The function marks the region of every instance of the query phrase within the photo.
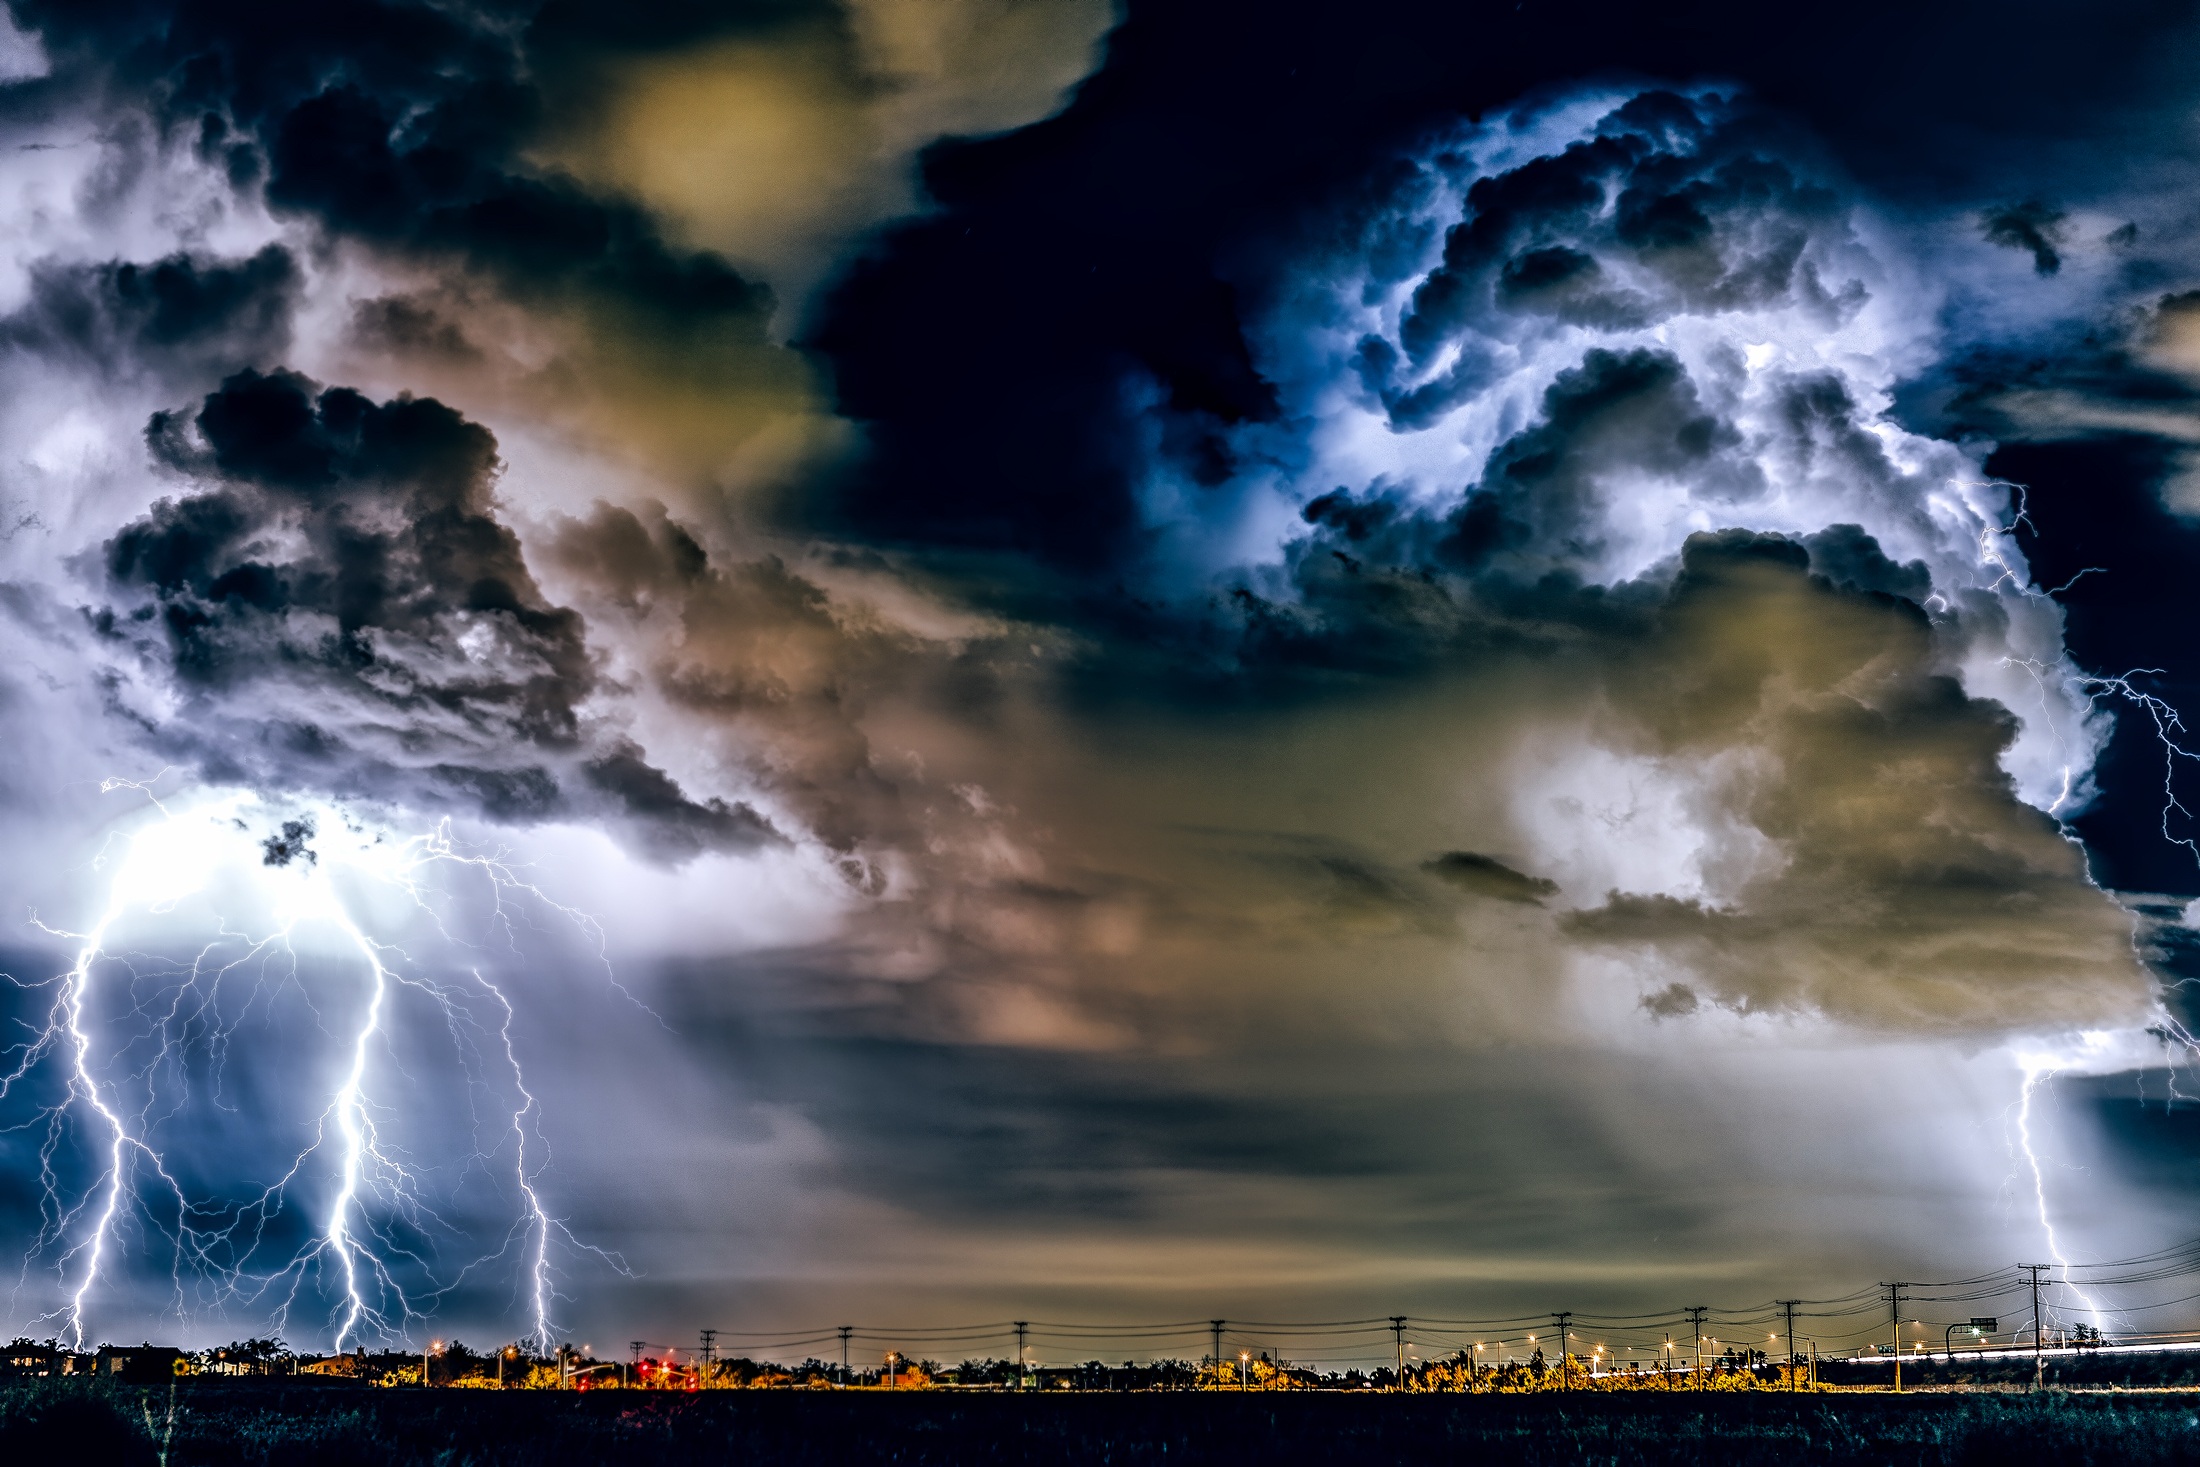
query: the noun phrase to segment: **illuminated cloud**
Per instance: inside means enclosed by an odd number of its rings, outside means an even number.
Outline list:
[[[226,380],[194,413],[154,415],[146,436],[164,465],[199,484],[118,531],[103,547],[100,566],[113,599],[90,612],[95,637],[112,648],[116,711],[145,725],[152,742],[217,784],[396,803],[420,810],[468,809],[500,823],[542,823],[592,814],[632,833],[651,854],[677,859],[713,849],[749,849],[777,834],[748,807],[690,800],[625,737],[589,726],[580,711],[597,683],[580,616],[542,598],[513,534],[494,515],[495,444],[490,434],[432,398],[376,403],[352,390],[248,370]]]
[[[663,29],[653,36],[610,25],[543,27],[536,40],[563,75],[562,115],[553,119],[540,154],[604,189],[633,192],[687,240],[760,270],[798,305],[833,267],[844,243],[874,224],[921,207],[915,153],[937,137],[1001,132],[1044,117],[1088,70],[1114,13],[1106,0],[860,0],[845,7],[794,7],[777,23]]]
[[[2045,815],[2020,801],[2000,761],[2017,734],[2015,717],[1997,702],[1967,696],[1935,657],[1932,622],[1914,603],[1880,592],[1837,589],[1812,574],[1806,549],[1789,541],[1730,533],[1691,539],[1657,629],[1615,678],[1613,742],[1630,754],[1683,774],[1707,807],[1696,818],[1748,834],[1757,848],[1698,893],[1611,891],[1603,902],[1570,913],[1563,925],[1578,938],[1658,954],[1705,997],[1746,1012],[1803,1008],[1870,1027],[1901,1029],[2049,1028],[2143,1023],[2154,1006],[2153,986],[2131,950],[2132,919],[2089,882],[2081,850]]]

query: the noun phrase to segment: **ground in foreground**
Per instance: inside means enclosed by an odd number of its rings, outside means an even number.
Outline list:
[[[2200,1464],[2200,1395],[2185,1393],[1922,1394],[1457,1396],[1153,1394],[1019,1396],[953,1393],[714,1392],[694,1394],[365,1390],[271,1383],[186,1383],[169,1391],[36,1380],[0,1387],[0,1462],[158,1463],[165,1440],[168,1467],[428,1467],[588,1467],[816,1464],[1107,1464],[1111,1467],[1181,1467],[1185,1464],[1518,1464],[1938,1464]]]

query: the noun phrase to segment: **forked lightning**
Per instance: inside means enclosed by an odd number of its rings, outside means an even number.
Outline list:
[[[553,1338],[554,1254],[568,1248],[624,1271],[618,1258],[576,1241],[543,1201],[542,1107],[526,1080],[513,1030],[520,1011],[478,959],[484,934],[514,955],[528,916],[554,912],[601,954],[601,933],[588,916],[553,902],[497,855],[460,850],[447,824],[411,837],[379,832],[329,804],[275,808],[243,792],[156,799],[147,785],[111,780],[106,790],[137,790],[149,803],[143,820],[102,855],[107,895],[97,920],[73,938],[76,958],[59,978],[16,986],[53,991],[42,1021],[6,1051],[0,1099],[27,1098],[41,1139],[42,1225],[25,1259],[18,1294],[43,1274],[58,1280],[60,1302],[40,1315],[82,1350],[132,1239],[152,1244],[173,1281],[172,1312],[254,1310],[280,1331],[312,1296],[331,1303],[324,1330],[335,1350],[405,1338],[443,1296],[518,1251],[512,1294],[529,1342],[546,1350]],[[279,991],[304,1000],[316,1033],[334,1041],[334,1083],[295,1113],[315,1118],[272,1182],[205,1184],[158,1142],[159,1122],[196,1103],[221,1104],[231,1043],[249,1014],[267,1032]],[[469,1096],[500,1086],[511,1101],[496,1141],[466,1158],[472,1166],[504,1165],[510,1218],[499,1247],[454,1268],[437,1263],[437,1244],[467,1231],[441,1217],[424,1181],[425,1167],[387,1134],[401,1094],[418,1088],[399,1055],[400,993],[422,995],[440,1016]],[[212,923],[214,933],[187,962],[147,957],[117,940],[128,923],[171,929],[188,920]],[[476,959],[440,978],[380,933],[402,924]],[[457,912],[467,914],[473,940],[452,930]],[[352,1015],[331,1034],[331,1013]]]

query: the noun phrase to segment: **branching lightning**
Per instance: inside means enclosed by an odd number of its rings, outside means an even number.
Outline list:
[[[73,939],[76,959],[59,978],[15,987],[53,992],[42,1019],[0,1054],[0,1099],[29,1098],[32,1118],[10,1129],[41,1128],[42,1226],[25,1256],[18,1294],[38,1270],[58,1278],[61,1300],[36,1318],[58,1324],[74,1349],[86,1347],[103,1294],[134,1237],[165,1247],[179,1319],[199,1305],[258,1308],[279,1331],[309,1298],[327,1302],[326,1336],[335,1349],[403,1338],[459,1285],[517,1252],[513,1294],[530,1344],[547,1349],[555,1333],[556,1253],[570,1248],[623,1272],[621,1259],[576,1240],[544,1202],[542,1108],[520,1061],[513,996],[475,964],[441,978],[377,931],[423,925],[437,942],[473,950],[452,928],[460,910],[518,955],[519,926],[535,911],[554,912],[602,954],[602,933],[586,915],[555,903],[497,856],[460,850],[447,826],[403,839],[372,830],[331,806],[273,812],[246,794],[210,795],[176,810],[140,783],[111,781],[147,796],[150,817],[101,856],[108,889],[97,921]],[[338,1041],[321,1099],[289,1117],[310,1122],[271,1183],[201,1182],[161,1139],[162,1126],[198,1099],[195,1084],[223,1109],[232,1038],[247,1018],[274,1034],[280,1000],[309,1015],[311,1033]],[[439,1261],[442,1242],[469,1230],[441,1213],[455,1189],[390,1128],[423,1083],[404,1069],[402,1004],[433,1003],[460,1058],[468,1110],[483,1090],[507,1095],[492,1145],[476,1139],[459,1177],[497,1166],[512,1217],[499,1248],[453,1268]],[[128,947],[125,926],[174,927],[185,904],[217,932],[188,962],[146,957]],[[221,914],[237,903],[258,904],[259,930],[242,930]]]
[[[2056,1070],[2041,1059],[2028,1058],[2023,1061],[2024,1076],[2016,1118],[2017,1136],[2031,1175],[2036,1213],[2050,1258],[2061,1274],[2062,1282],[2081,1301],[2095,1328],[2100,1326],[2102,1314],[2100,1306],[2072,1280],[2070,1260],[2063,1253],[2049,1207],[2044,1172],[2031,1132],[2031,1113],[2034,1094],[2041,1081],[2052,1078]]]
[[[2178,760],[2200,760],[2200,752],[2187,747],[2184,720],[2173,705],[2136,685],[2135,680],[2161,670],[2137,667],[2117,676],[2088,674],[2066,664],[2052,671],[2068,690],[2097,707],[2104,699],[2119,699],[2147,713],[2164,760],[2160,831],[2165,841],[2184,848],[2200,862],[2200,840],[2173,830],[2173,817],[2191,817],[2177,794],[2175,782]],[[2051,1080],[2063,1066],[2054,1059],[2020,1053],[2021,1084],[2015,1119],[2016,1138],[2032,1181],[2033,1206],[2048,1254],[2066,1287],[2081,1304],[2096,1330],[2102,1325],[2103,1309],[2072,1277],[2072,1265],[2061,1246],[2048,1199],[2045,1172],[2031,1128],[2033,1099],[2043,1081]],[[2011,522],[1988,531],[1981,538],[1981,561],[1999,572],[1995,586],[2009,585],[2028,597],[2055,599],[2089,574],[2106,574],[2104,567],[2086,566],[2051,591],[2032,588],[2021,560],[2002,551],[1999,541],[2013,539],[2019,526],[2031,528],[2022,485],[2006,484],[2015,501]],[[2082,849],[2082,841],[2062,815],[2073,799],[2074,772],[2065,746],[2060,792],[2045,813],[2055,820],[2065,840]],[[2047,708],[2050,669],[2034,659],[2009,659],[2026,670],[2038,689],[2047,728],[2059,748],[2064,743]],[[2189,1054],[2200,1054],[2200,1040],[2166,1012],[2153,1034]],[[2175,1069],[2172,1065],[2170,1087],[2175,1094]]]

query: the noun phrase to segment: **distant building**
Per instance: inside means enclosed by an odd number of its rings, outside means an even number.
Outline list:
[[[275,1362],[260,1358],[231,1356],[227,1351],[217,1350],[209,1357],[204,1357],[198,1369],[201,1374],[232,1376],[264,1376],[276,1373]]]
[[[336,1356],[317,1358],[301,1358],[295,1369],[304,1374],[355,1378],[367,1375],[367,1363],[363,1354],[341,1354]]]
[[[155,1384],[170,1381],[179,1373],[178,1367],[185,1357],[181,1350],[144,1344],[137,1347],[103,1346],[94,1358],[94,1371],[101,1376],[116,1376],[130,1383]]]
[[[7,1347],[4,1354],[0,1354],[0,1377],[20,1378],[49,1376],[63,1373],[65,1354],[56,1347],[19,1339]]]

